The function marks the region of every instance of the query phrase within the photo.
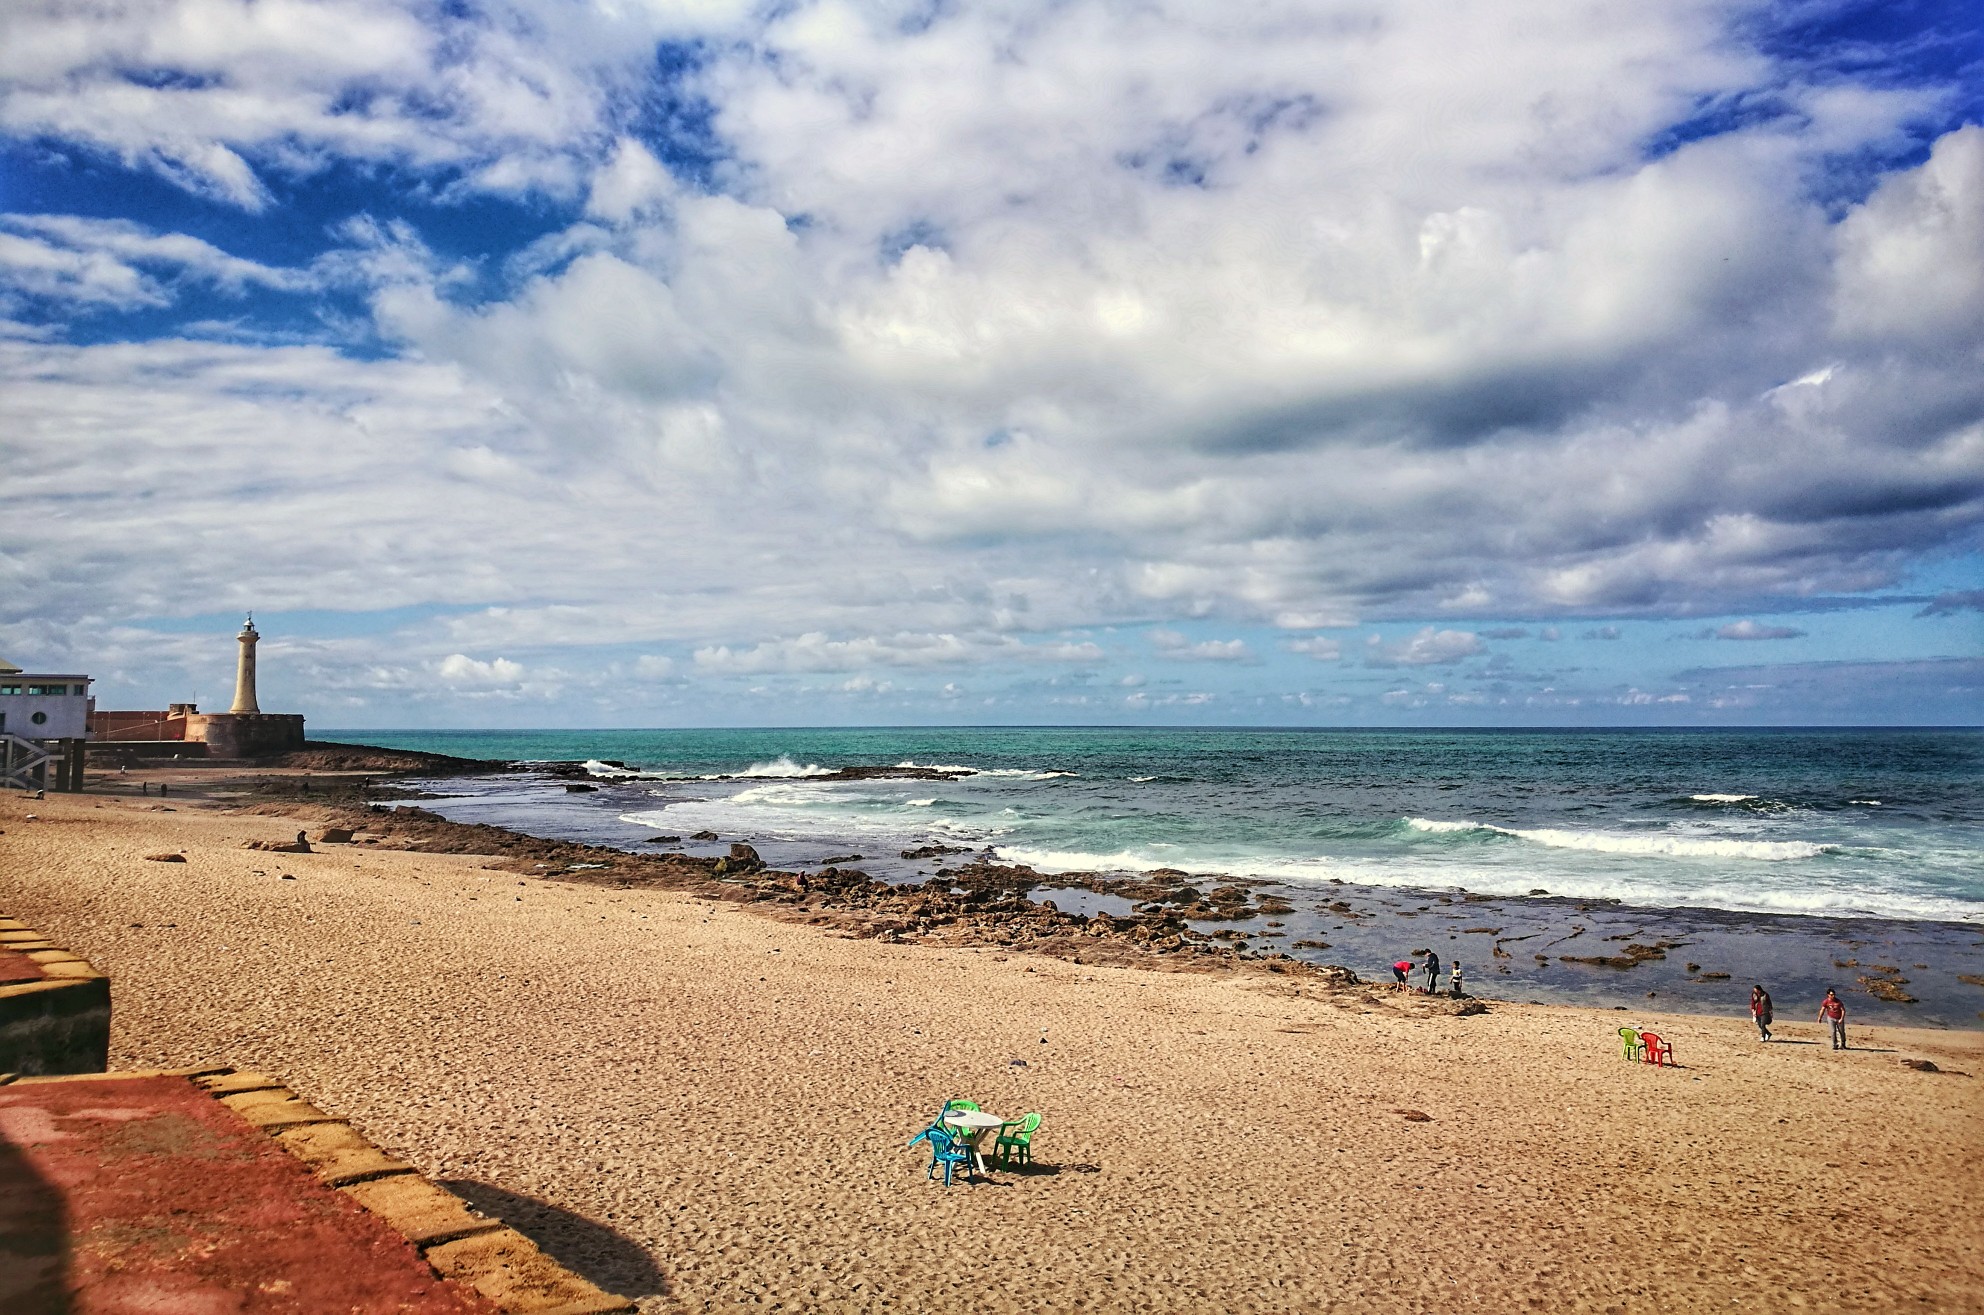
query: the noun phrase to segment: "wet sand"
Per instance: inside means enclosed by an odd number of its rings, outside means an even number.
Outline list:
[[[333,845],[295,856],[241,848],[294,836],[297,821],[152,798],[0,799],[0,911],[25,919],[110,972],[115,994],[114,1066],[221,1063],[266,1069],[529,1234],[579,1271],[656,1309],[1279,1311],[1977,1309],[1976,1175],[1984,1163],[1984,1036],[1856,1025],[1852,1052],[1831,1053],[1815,1024],[1780,1014],[1780,1044],[1760,1045],[1746,1020],[1503,1003],[1471,1018],[1396,1008],[1393,996],[1257,974],[1152,972],[1005,951],[858,940],[675,891],[584,886],[521,875],[484,858]],[[902,1143],[954,1094],[1007,1116],[1042,1111],[1036,1170],[944,1190]],[[1615,1029],[1626,1021],[1660,1029],[1685,1067],[1664,1071],[1621,1062]]]

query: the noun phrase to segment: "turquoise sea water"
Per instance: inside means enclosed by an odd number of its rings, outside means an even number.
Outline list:
[[[712,831],[789,854],[894,851],[935,840],[994,849],[1001,858],[1047,871],[1173,868],[1320,887],[1333,879],[1363,885],[1620,900],[1639,906],[1984,923],[1984,733],[1973,731],[1334,731],[884,728],[855,730],[326,732],[326,737],[485,758],[594,761],[609,798],[565,798],[561,787],[491,788],[496,812],[562,810],[592,838]],[[815,780],[838,766],[907,764],[969,768],[975,775],[953,782]]]
[[[1244,947],[1346,966],[1380,980],[1397,957],[1433,950],[1464,965],[1475,994],[1744,1018],[1750,981],[1769,983],[1784,1019],[1811,1012],[1827,986],[1840,988],[1855,1020],[1978,1028],[1984,1018],[1984,735],[1974,731],[1482,732],[887,728],[853,730],[458,732],[326,732],[323,737],[483,758],[591,763],[591,791],[530,771],[436,780],[422,806],[454,819],[655,853],[655,845],[714,856],[745,840],[782,869],[854,865],[885,881],[927,881],[950,858],[910,856],[933,841],[983,852],[1048,873],[1171,870],[1263,880],[1293,911],[1199,930],[1237,932]],[[958,780],[823,780],[836,767],[908,765],[971,769]],[[1122,897],[1052,887],[1033,892],[1075,912],[1128,911]],[[1602,963],[1627,944],[1663,945],[1666,955],[1624,971]],[[1912,1001],[1885,999],[1869,986],[1898,986]]]

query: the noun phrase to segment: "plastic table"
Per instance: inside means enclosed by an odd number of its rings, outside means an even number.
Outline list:
[[[1005,1124],[1006,1120],[984,1111],[954,1110],[945,1113],[942,1120],[946,1125],[958,1129],[965,1134],[971,1144],[973,1160],[979,1173],[987,1172],[982,1152],[982,1142],[989,1133]]]

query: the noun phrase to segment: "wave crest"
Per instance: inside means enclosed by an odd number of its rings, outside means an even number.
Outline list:
[[[1457,834],[1476,833],[1506,836],[1549,847],[1631,855],[1683,857],[1742,858],[1763,861],[1786,861],[1812,858],[1833,851],[1836,847],[1801,841],[1769,841],[1690,837],[1656,834],[1625,834],[1602,832],[1582,832],[1551,828],[1521,829],[1468,821],[1454,822],[1407,817],[1403,822],[1412,829],[1433,834]]]
[[[771,778],[776,779],[814,777],[832,775],[833,769],[810,763],[802,765],[787,755],[781,755],[775,759],[762,763],[756,763],[732,775],[742,778]]]

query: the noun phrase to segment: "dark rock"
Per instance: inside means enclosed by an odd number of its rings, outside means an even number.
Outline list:
[[[648,838],[644,843],[651,844],[671,844],[680,843],[682,837],[671,835],[669,836],[656,836]]]
[[[916,860],[947,855],[972,852],[966,847],[937,844],[929,844],[917,848],[901,851],[900,857],[905,860]]]
[[[1942,1071],[1934,1062],[1923,1059],[1904,1059],[1900,1061],[1904,1066],[1917,1071],[1933,1073]]]
[[[708,831],[702,831],[693,834],[690,838],[692,841],[711,842],[721,839],[716,833]]]
[[[598,787],[589,783],[575,782],[567,782],[564,787],[568,793],[584,793],[597,792]]]
[[[144,856],[147,861],[170,863],[184,863],[188,861],[183,854],[173,853],[158,853]]]
[[[339,827],[328,827],[320,834],[319,843],[347,844],[352,842],[354,833],[350,829]]]

